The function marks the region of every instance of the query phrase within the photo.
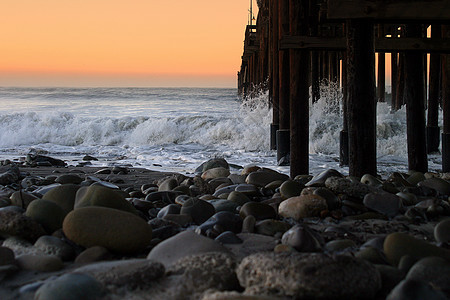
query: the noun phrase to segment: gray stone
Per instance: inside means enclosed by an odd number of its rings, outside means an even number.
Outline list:
[[[106,293],[106,291],[100,282],[90,276],[85,274],[69,273],[61,276],[56,279],[47,281],[37,291],[34,298],[36,300],[58,300],[62,299],[71,300],[93,300],[102,298]]]
[[[153,248],[148,255],[147,259],[155,260],[163,264],[164,266],[169,267],[182,258],[190,255],[211,252],[223,252],[228,253],[229,251],[223,246],[217,242],[201,235],[197,234],[190,230],[187,230],[176,235],[160,243]]]
[[[329,177],[325,182],[325,186],[336,194],[340,194],[344,193],[348,195],[362,200],[366,194],[373,192],[379,192],[380,190],[371,186],[364,184],[360,182],[354,182],[348,179],[343,178],[339,177]]]
[[[260,221],[256,223],[255,228],[255,233],[271,236],[275,236],[277,234],[283,234],[287,231],[292,227],[291,225],[287,223],[282,221],[276,220],[267,219],[267,220]]]
[[[398,196],[388,193],[385,192],[381,193],[370,193],[365,195],[363,202],[365,206],[375,211],[385,215],[389,217],[393,217],[397,215],[401,207],[402,202]]]
[[[79,188],[79,185],[69,184],[65,184],[60,186],[56,187],[45,193],[42,199],[46,200],[51,201],[57,204],[64,210],[66,214],[74,209],[74,205],[76,194]]]
[[[258,202],[246,202],[241,208],[239,214],[240,215],[242,219],[250,215],[254,216],[256,220],[273,219],[277,218],[277,213],[273,207],[267,204]]]
[[[55,180],[56,183],[65,184],[80,184],[84,179],[77,175],[73,174],[65,174],[57,177]]]
[[[262,252],[273,251],[275,247],[279,242],[279,239],[269,236],[259,234],[249,233],[241,233],[236,236],[242,240],[242,244],[225,244],[224,246],[235,255],[238,260],[241,260],[245,257],[257,253]]]
[[[408,273],[406,277],[407,280],[413,280],[427,282],[431,284],[435,288],[444,292],[448,295],[450,295],[450,261],[437,257],[427,257],[421,259],[412,266]]]
[[[294,197],[290,198],[280,203],[278,210],[279,215],[288,218],[292,218],[295,220],[300,220],[304,218],[320,216],[320,212],[328,209],[327,204],[325,199],[317,195],[300,195],[302,196]]]
[[[11,204],[12,205],[24,208],[25,210],[31,202],[37,199],[38,199],[38,197],[32,194],[28,193],[24,191],[18,191],[16,192],[15,192],[10,196]]]
[[[174,189],[174,188],[178,186],[178,183],[176,179],[174,178],[169,178],[165,180],[159,185],[158,191],[170,191]]]
[[[60,206],[54,202],[46,200],[41,199],[37,199],[28,206],[25,214],[32,219],[39,223],[45,229],[47,233],[52,233],[62,227],[62,223],[66,214],[64,210]]]
[[[296,225],[290,229],[283,234],[282,239],[282,243],[291,247],[295,249],[300,252],[316,252],[321,251],[323,242],[323,240],[320,235],[313,230],[308,227],[301,225]]]
[[[43,272],[51,272],[61,270],[63,267],[63,263],[61,259],[55,256],[49,255],[39,255],[25,254],[17,257],[16,259],[19,267],[25,270],[29,270]]]
[[[425,299],[430,300],[444,300],[449,299],[441,292],[433,289],[428,283],[419,281],[411,280],[403,280],[393,289],[387,297],[386,300],[421,300]]]
[[[343,239],[339,240],[334,240],[330,241],[325,244],[324,249],[325,250],[329,252],[338,252],[349,249],[350,248],[356,248],[356,245],[354,241],[349,239]]]
[[[15,257],[14,252],[10,249],[9,248],[0,246],[0,266],[10,265],[11,264],[15,264]]]
[[[180,214],[183,214],[191,216],[193,220],[196,224],[201,224],[207,220],[213,215],[215,214],[215,210],[213,205],[203,200],[196,198],[192,198],[183,203],[181,209]]]
[[[230,175],[230,173],[229,169],[222,167],[215,167],[217,168],[212,168],[207,170],[202,173],[201,178],[204,180],[213,179],[217,178],[226,177]]]
[[[252,184],[259,187],[263,187],[270,183],[271,182],[278,180],[288,180],[290,176],[273,171],[256,171],[258,172],[253,172],[248,175],[246,179],[246,183],[248,184]]]
[[[348,256],[316,254],[302,254],[290,252],[284,253],[259,253],[244,258],[237,269],[238,278],[246,293],[252,295],[266,295],[284,297],[291,297],[298,299],[373,299],[381,286],[380,274],[370,263]]]
[[[67,261],[73,259],[75,255],[75,251],[71,246],[60,239],[56,237],[52,236],[42,236],[35,242],[34,247],[37,249],[48,255],[54,255],[58,257],[64,261]]]
[[[283,197],[287,199],[288,198],[295,197],[300,195],[302,190],[304,187],[303,185],[296,181],[290,180],[286,180],[280,187],[280,192],[282,196]]]
[[[137,211],[131,203],[126,200],[124,195],[121,191],[105,187],[98,185],[92,185],[88,187],[82,187],[77,191],[74,206],[75,209],[94,206],[106,207],[120,210],[132,213],[137,215]]]
[[[337,171],[333,169],[329,169],[324,171],[319,174],[315,175],[310,181],[306,183],[306,186],[311,187],[323,187],[325,186],[325,182],[328,178],[333,177],[343,178],[343,175]]]
[[[430,178],[419,183],[418,185],[421,186],[430,188],[435,190],[441,194],[441,195],[445,195],[450,196],[450,182],[440,178]]]
[[[29,241],[33,242],[41,236],[46,234],[42,226],[37,222],[23,214],[23,209],[15,206],[7,206],[9,207],[0,208],[0,236],[7,238],[11,236],[16,236],[21,237]]]
[[[206,235],[208,234],[208,230],[213,230],[218,231],[219,227],[220,229],[219,234],[225,231],[231,231],[237,233],[241,231],[242,227],[242,220],[239,216],[235,214],[230,212],[223,211],[217,213],[212,216],[198,227],[195,231],[201,234]]]
[[[434,231],[434,236],[437,242],[442,243],[450,243],[450,218],[449,218],[440,222],[435,226]]]
[[[95,263],[83,266],[74,270],[73,273],[81,273],[90,275],[105,286],[111,286],[119,288],[128,287],[126,288],[134,289],[148,285],[150,282],[162,277],[165,273],[165,269],[163,265],[157,262],[145,259],[129,259],[125,260],[121,260]]]
[[[101,261],[111,259],[112,255],[105,247],[99,246],[95,246],[88,248],[79,254],[76,258],[74,262],[78,264],[86,264]]]

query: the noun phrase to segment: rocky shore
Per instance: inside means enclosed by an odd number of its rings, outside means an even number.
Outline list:
[[[0,299],[201,299],[205,300],[252,299],[449,299],[450,292],[450,174],[411,172],[407,174],[395,173],[384,179],[368,175],[359,178],[347,177],[332,169],[325,170],[319,174],[290,177],[272,170],[251,165],[239,169],[222,159],[212,159],[202,164],[191,177],[173,173],[165,173],[130,167],[68,167],[63,161],[43,156],[35,156],[21,163],[2,162],[0,173]]]

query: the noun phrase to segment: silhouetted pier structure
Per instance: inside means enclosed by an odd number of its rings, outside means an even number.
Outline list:
[[[271,147],[277,150],[277,159],[281,164],[290,162],[292,176],[309,173],[309,107],[310,87],[312,101],[319,99],[319,82],[324,79],[338,83],[342,86],[343,100],[343,121],[340,152],[341,164],[348,165],[350,175],[359,177],[365,174],[376,174],[376,101],[385,102],[385,53],[391,53],[392,109],[398,109],[406,103],[408,159],[409,169],[424,172],[428,170],[427,153],[436,152],[442,141],[442,170],[450,173],[450,0],[421,0],[399,1],[370,0],[260,0],[258,18],[255,26],[247,26],[242,66],[238,76],[238,90],[245,96],[251,96],[254,91],[266,85],[269,91],[269,100],[273,110],[273,121],[271,127]],[[439,106],[443,111],[442,135],[438,126]],[[376,54],[378,58],[378,79],[375,78]],[[427,74],[427,54],[430,54],[429,78]],[[431,25],[431,38],[427,38],[427,29]]]

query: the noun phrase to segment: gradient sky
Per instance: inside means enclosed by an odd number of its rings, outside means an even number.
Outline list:
[[[2,0],[0,4],[0,86],[185,86],[208,87],[236,87],[236,74],[240,67],[245,27],[248,17],[249,0],[210,1],[200,0],[191,1],[181,0],[164,1],[158,0]]]

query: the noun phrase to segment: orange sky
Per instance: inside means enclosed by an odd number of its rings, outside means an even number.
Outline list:
[[[1,0],[0,5],[0,86],[199,86],[236,87],[236,74],[240,67],[240,59],[243,49],[244,32],[248,14],[249,0],[210,1],[200,0],[191,1],[181,0],[41,0]]]

